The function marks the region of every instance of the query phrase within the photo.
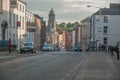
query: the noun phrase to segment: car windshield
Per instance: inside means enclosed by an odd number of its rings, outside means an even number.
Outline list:
[[[49,45],[45,45],[42,47],[52,47]]]
[[[82,47],[79,45],[74,46],[77,48],[78,48]]]
[[[25,43],[24,46],[32,46],[32,43]]]

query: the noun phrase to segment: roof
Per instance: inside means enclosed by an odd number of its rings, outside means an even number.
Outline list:
[[[110,3],[110,8],[120,8],[120,3]]]
[[[27,3],[21,0],[17,0],[19,1],[26,5]]]
[[[49,13],[50,14],[54,14],[53,8],[52,7]]]
[[[37,14],[34,14],[34,16],[40,19],[42,18]]]
[[[119,9],[117,8],[103,8],[99,10],[95,13],[92,15],[99,15],[100,13],[101,12],[101,15],[120,15],[120,7]],[[101,11],[100,11],[100,10],[101,10]]]

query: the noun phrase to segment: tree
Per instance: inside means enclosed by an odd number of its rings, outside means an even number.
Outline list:
[[[76,27],[80,25],[80,23],[78,22],[74,22],[74,26]]]
[[[79,22],[76,22],[72,23],[68,22],[68,23],[63,22],[59,24],[58,25],[58,29],[69,31],[72,31],[74,28],[79,26],[80,25]]]

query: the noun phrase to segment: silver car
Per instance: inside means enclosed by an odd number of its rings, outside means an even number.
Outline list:
[[[42,51],[53,51],[54,49],[52,46],[47,44],[48,45],[44,45],[42,49]]]
[[[36,53],[35,49],[34,48],[32,43],[24,43],[23,47],[20,49],[20,53],[23,53],[27,52]]]

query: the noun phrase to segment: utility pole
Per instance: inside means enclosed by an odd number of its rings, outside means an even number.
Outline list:
[[[92,23],[93,29],[93,49],[95,52],[95,46],[97,51],[97,40],[95,38],[95,15],[92,15],[92,21],[93,25]],[[99,8],[99,20],[101,26],[101,9],[103,8],[94,6],[88,5],[86,6],[88,7],[92,7]]]

